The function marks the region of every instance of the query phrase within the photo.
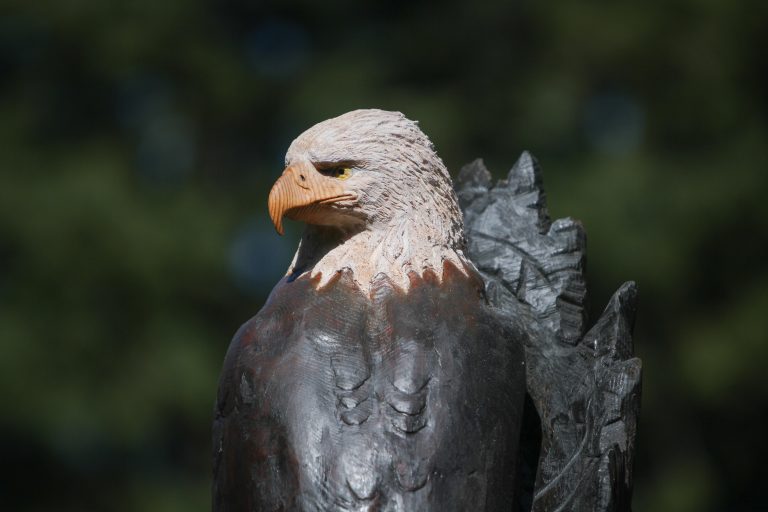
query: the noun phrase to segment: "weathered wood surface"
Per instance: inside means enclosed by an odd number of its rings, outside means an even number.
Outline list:
[[[631,509],[632,467],[640,399],[641,361],[633,356],[632,332],[637,298],[635,283],[627,282],[618,289],[596,323],[587,331],[585,260],[585,235],[581,224],[569,218],[549,221],[539,167],[533,157],[526,152],[519,158],[506,179],[492,185],[491,176],[480,159],[462,168],[456,186],[467,229],[469,255],[485,278],[488,300],[509,317],[523,318],[530,331],[530,341],[526,348],[528,399],[523,425],[518,474],[518,511],[627,511]]]
[[[397,511],[402,512],[467,511],[508,512],[514,504],[516,459],[525,393],[523,326],[502,318],[483,298],[483,284],[476,274],[468,275],[447,263],[440,281],[432,271],[413,278],[407,294],[385,277],[374,284],[370,295],[362,293],[350,272],[339,273],[324,289],[306,274],[289,283],[286,278],[277,286],[262,310],[241,328],[230,346],[222,372],[213,427],[214,453],[213,511],[218,512],[295,511]]]

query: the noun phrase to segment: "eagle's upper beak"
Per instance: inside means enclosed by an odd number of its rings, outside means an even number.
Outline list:
[[[278,233],[283,235],[282,217],[286,216],[295,220],[303,220],[311,222],[322,205],[355,198],[356,196],[346,191],[341,181],[333,177],[324,175],[317,171],[310,162],[300,162],[287,167],[280,178],[274,184],[270,192],[268,202],[269,214]]]

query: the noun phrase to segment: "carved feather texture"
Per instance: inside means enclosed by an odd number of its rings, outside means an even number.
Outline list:
[[[364,219],[364,228],[332,243],[330,248],[323,247],[328,237],[325,228],[308,226],[287,275],[295,275],[308,271],[312,277],[321,275],[319,286],[325,286],[336,273],[346,270],[351,272],[358,286],[364,291],[369,290],[372,280],[383,273],[399,288],[408,289],[410,272],[420,274],[431,268],[440,279],[444,261],[448,261],[461,270],[473,266],[464,255],[465,245],[462,216],[448,171],[429,140],[414,121],[407,119],[402,113],[370,109],[354,111],[315,125],[299,136],[290,146],[286,156],[286,165],[308,162],[317,166],[341,163],[359,170],[343,184],[357,196],[356,213]]]
[[[640,393],[641,361],[633,356],[632,333],[637,297],[635,284],[629,281],[619,288],[594,326],[587,333],[585,268],[586,239],[582,226],[571,219],[549,220],[539,167],[533,156],[524,152],[503,181],[493,185],[488,171],[480,159],[464,167],[457,182],[458,196],[466,217],[469,254],[485,278],[489,300],[509,318],[522,319],[530,333],[526,353],[527,387],[534,409],[526,409],[521,447],[520,474],[517,510],[540,512],[563,511],[629,511],[631,505],[632,471]]]

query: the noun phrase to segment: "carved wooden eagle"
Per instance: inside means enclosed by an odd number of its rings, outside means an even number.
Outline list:
[[[489,174],[480,161],[461,170],[458,198],[443,162],[416,123],[393,111],[357,110],[313,126],[292,143],[286,155],[286,168],[269,193],[269,214],[281,234],[283,216],[308,224],[286,276],[276,285],[261,311],[237,332],[225,357],[215,411],[213,509],[217,512],[276,511],[467,511],[628,510],[640,373],[640,361],[632,358],[631,335],[635,293],[632,283],[621,287],[596,325],[586,332],[583,230],[570,218],[549,222],[537,167],[526,153],[507,178],[492,188]]]
[[[228,350],[221,377],[214,431],[215,455],[214,507],[215,511],[334,510],[464,511],[507,509],[512,501],[516,449],[525,388],[522,330],[509,319],[500,318],[485,300],[482,280],[466,256],[462,217],[448,171],[417,124],[399,113],[361,109],[318,124],[295,139],[286,155],[286,168],[269,195],[269,210],[278,232],[284,215],[308,224],[288,273],[275,287],[262,310],[238,331]]]

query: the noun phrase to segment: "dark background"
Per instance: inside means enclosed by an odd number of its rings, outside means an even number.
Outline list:
[[[283,154],[292,139],[314,123],[358,107],[395,109],[420,122],[455,176],[461,165],[480,155],[500,178],[523,150],[531,150],[541,162],[553,217],[572,216],[584,222],[589,235],[589,273],[593,319],[623,280],[636,279],[641,291],[635,348],[644,361],[644,383],[634,502],[636,512],[765,510],[766,413],[768,345],[768,187],[768,2],[699,0],[586,2],[550,1],[445,2],[438,6],[408,2],[288,2],[143,0],[126,1],[0,1],[0,509],[12,511],[203,511],[209,509],[209,428],[218,372],[231,335],[261,304],[290,261],[300,228],[292,222],[288,236],[279,238],[267,220],[266,194],[282,168]]]

